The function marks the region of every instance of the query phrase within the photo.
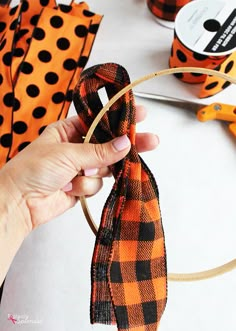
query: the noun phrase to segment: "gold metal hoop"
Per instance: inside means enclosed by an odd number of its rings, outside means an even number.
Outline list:
[[[90,140],[96,127],[102,118],[103,116],[116,101],[127,92],[136,86],[145,81],[158,77],[174,74],[188,72],[197,73],[216,76],[232,83],[236,85],[236,78],[230,77],[229,75],[210,69],[194,67],[180,67],[178,68],[173,68],[151,73],[140,78],[131,83],[118,92],[116,95],[111,98],[107,104],[103,107],[94,120],[87,133],[84,140],[84,143],[88,143]],[[183,282],[188,281],[197,281],[212,278],[218,276],[231,271],[236,268],[236,259],[234,259],[227,263],[212,269],[206,270],[200,272],[190,273],[168,273],[168,280],[173,281],[179,281]],[[97,227],[93,220],[87,204],[86,198],[83,195],[80,200],[83,211],[87,221],[91,229],[96,236],[97,233]]]

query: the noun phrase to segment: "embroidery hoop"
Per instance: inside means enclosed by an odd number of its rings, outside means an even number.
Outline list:
[[[89,129],[84,139],[84,143],[89,143],[89,142],[98,123],[99,123],[103,116],[116,101],[127,92],[136,86],[143,82],[154,78],[173,74],[182,73],[191,73],[191,72],[195,73],[218,76],[218,78],[222,78],[236,85],[236,79],[229,76],[229,75],[219,72],[215,70],[197,67],[181,67],[175,68],[167,69],[151,73],[147,75],[141,77],[131,83],[118,92],[116,95],[111,98],[107,104],[103,107],[94,120]],[[215,268],[193,273],[168,273],[168,280],[171,281],[185,282],[188,281],[198,281],[215,277],[231,271],[236,268],[236,258],[226,263]],[[97,227],[89,210],[85,196],[81,196],[80,201],[85,217],[92,231],[96,235],[97,233]]]

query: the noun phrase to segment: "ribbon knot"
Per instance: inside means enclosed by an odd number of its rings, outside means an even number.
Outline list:
[[[92,282],[91,307],[91,323],[117,324],[119,331],[125,330],[134,331],[156,331],[166,304],[167,290],[166,264],[164,236],[159,206],[159,195],[157,186],[153,175],[137,152],[135,146],[135,106],[132,91],[129,91],[112,106],[99,123],[95,130],[91,140],[94,143],[105,142],[117,136],[127,134],[131,142],[131,150],[125,158],[111,167],[112,172],[115,178],[115,182],[103,209],[100,226],[97,234],[91,268]],[[102,103],[98,94],[99,89],[105,88],[109,99],[130,82],[128,74],[124,68],[116,64],[109,63],[95,66],[84,71],[74,93],[74,102],[85,134],[98,113],[102,108]]]

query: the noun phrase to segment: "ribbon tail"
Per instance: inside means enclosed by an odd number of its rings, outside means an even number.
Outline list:
[[[158,190],[154,179],[151,173],[142,160],[139,164],[131,156],[130,165],[130,173],[128,174],[127,191],[124,206],[119,217],[119,225],[113,245],[113,250],[112,259],[109,277],[109,285],[111,289],[111,297],[114,305],[118,329],[120,331],[156,331],[165,308],[167,293],[166,265],[164,235],[162,226],[159,206],[158,201]]]

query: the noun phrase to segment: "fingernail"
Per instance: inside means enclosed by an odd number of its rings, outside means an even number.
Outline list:
[[[157,146],[160,142],[159,137],[160,136],[155,135],[156,139]]]
[[[97,174],[98,172],[98,168],[92,168],[90,169],[85,169],[84,171],[84,175],[87,176],[92,176]]]
[[[130,146],[130,141],[127,136],[128,135],[125,135],[121,136],[115,139],[112,143],[114,147],[117,151],[121,151],[125,149]]]
[[[72,190],[72,184],[70,181],[69,183],[65,185],[62,189],[64,192],[68,192]]]

